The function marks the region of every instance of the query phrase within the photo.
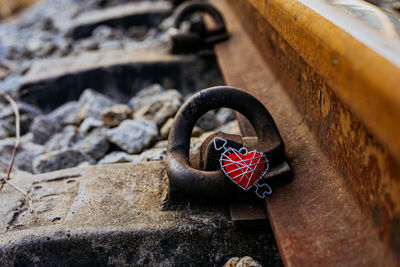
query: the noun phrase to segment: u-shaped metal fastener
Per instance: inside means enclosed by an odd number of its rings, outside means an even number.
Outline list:
[[[178,6],[174,12],[174,25],[173,25],[177,32],[182,22],[188,19],[195,13],[200,11],[209,14],[215,23],[215,27],[208,30],[204,28],[201,32],[193,31],[186,33],[177,33],[172,36],[172,52],[177,53],[192,52],[205,47],[208,47],[218,42],[228,39],[229,37],[224,19],[221,13],[212,5],[208,3],[200,1],[189,1]]]
[[[261,102],[249,94],[241,90],[232,87],[224,86],[220,86],[203,90],[197,93],[193,96],[181,107],[176,116],[169,135],[166,164],[169,181],[169,194],[170,200],[179,199],[206,198],[220,198],[227,194],[230,183],[221,170],[213,171],[203,171],[191,167],[189,163],[189,153],[191,132],[195,124],[202,115],[211,110],[223,107],[230,108],[239,112],[245,116],[250,122],[254,128],[258,138],[257,150],[264,152],[267,157],[271,160],[275,158],[281,158],[284,152],[284,144],[276,125],[271,115]]]

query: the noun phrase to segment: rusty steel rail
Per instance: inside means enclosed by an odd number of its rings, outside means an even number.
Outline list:
[[[399,39],[390,26],[396,19],[361,1],[347,1],[346,5],[340,7],[339,1],[328,1],[276,0],[210,0],[224,15],[231,37],[229,41],[215,45],[215,50],[221,70],[228,85],[248,90],[267,107],[274,119],[286,145],[286,154],[291,161],[294,177],[290,183],[274,189],[274,193],[266,202],[268,214],[284,264],[288,266],[325,266],[333,265],[356,266],[394,266],[400,264],[400,140],[397,136],[400,129],[400,58],[398,54]],[[380,31],[368,25],[369,20],[361,21],[354,13],[366,16],[376,16],[384,28]],[[243,135],[250,135],[254,133],[245,120],[240,116],[240,124]]]

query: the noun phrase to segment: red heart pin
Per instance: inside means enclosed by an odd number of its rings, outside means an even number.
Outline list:
[[[223,154],[220,160],[221,165],[224,172],[230,179],[246,191],[259,181],[266,172],[268,168],[268,162],[265,156],[261,152],[255,151],[248,152],[246,148],[241,148],[238,152],[238,150],[232,148],[228,148]]]

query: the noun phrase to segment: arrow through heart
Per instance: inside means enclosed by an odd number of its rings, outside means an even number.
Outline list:
[[[220,161],[221,169],[230,180],[246,191],[255,185],[256,189],[256,193],[260,198],[265,198],[266,194],[271,194],[272,192],[271,188],[266,184],[258,184],[258,182],[265,174],[269,168],[269,164],[267,159],[263,153],[255,150],[248,152],[248,150],[244,147],[238,150],[230,147],[226,147],[227,140],[219,137],[214,137],[214,146],[216,150],[225,150],[221,155]],[[222,140],[223,144],[219,146],[217,142]]]

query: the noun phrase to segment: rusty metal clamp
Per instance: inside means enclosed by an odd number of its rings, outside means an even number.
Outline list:
[[[226,178],[221,170],[208,171],[196,169],[190,166],[189,159],[190,138],[192,130],[199,118],[208,111],[223,107],[230,108],[239,112],[249,120],[256,132],[258,139],[258,143],[256,149],[263,152],[273,164],[281,166],[280,162],[285,162],[284,151],[284,144],[276,125],[272,117],[265,107],[255,98],[249,94],[243,91],[232,87],[224,86],[220,86],[203,90],[194,95],[181,107],[176,116],[169,135],[166,164],[169,183],[168,198],[172,201],[197,198],[224,198],[230,193],[231,183]],[[228,140],[232,143],[233,147],[236,142]]]
[[[224,19],[220,12],[212,5],[208,3],[200,1],[189,1],[178,6],[174,12],[174,26],[172,38],[172,53],[188,53],[195,52],[202,49],[211,48],[214,44],[228,39],[229,37]],[[188,33],[179,33],[179,29],[182,22],[190,18],[195,12],[204,12],[210,15],[216,24],[215,28],[208,30],[202,22],[192,23]]]

